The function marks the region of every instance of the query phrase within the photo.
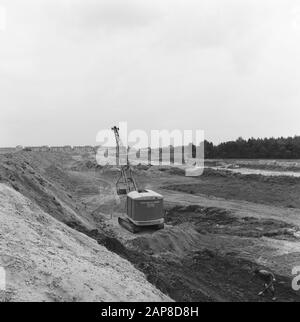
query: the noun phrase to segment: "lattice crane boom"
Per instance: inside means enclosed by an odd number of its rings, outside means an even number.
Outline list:
[[[131,166],[129,162],[128,153],[128,148],[126,151],[126,158],[127,162],[126,165],[121,165],[121,173],[116,183],[117,191],[118,194],[127,194],[132,191],[137,191],[138,189],[136,182],[134,178],[133,173]],[[111,128],[113,132],[114,132],[116,141],[116,161],[118,166],[120,166],[120,147],[122,144],[119,133],[119,128],[115,126]]]

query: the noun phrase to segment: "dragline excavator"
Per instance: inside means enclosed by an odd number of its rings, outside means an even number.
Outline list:
[[[126,218],[120,217],[118,219],[119,224],[124,228],[133,233],[139,232],[145,229],[164,229],[164,217],[163,196],[151,190],[146,189],[142,190],[138,189],[128,157],[128,148],[126,151],[126,164],[124,165],[120,164],[120,148],[122,144],[119,133],[119,128],[115,126],[112,129],[115,135],[116,143],[116,158],[117,164],[120,168],[120,175],[116,183],[117,195],[126,195]]]

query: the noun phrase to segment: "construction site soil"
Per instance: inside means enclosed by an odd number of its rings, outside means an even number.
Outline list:
[[[89,237],[131,263],[146,276],[147,280],[162,292],[177,301],[271,301],[268,296],[260,297],[256,294],[262,289],[261,282],[253,274],[254,268],[263,268],[273,271],[277,280],[276,285],[277,298],[281,301],[300,301],[300,294],[292,289],[292,268],[300,265],[300,179],[285,177],[269,178],[254,175],[246,176],[222,171],[206,170],[201,177],[186,177],[184,170],[166,166],[162,167],[141,165],[134,167],[135,176],[141,188],[150,188],[162,194],[165,198],[166,222],[165,229],[158,231],[146,231],[133,235],[118,225],[118,217],[125,214],[125,198],[119,199],[115,192],[115,181],[119,173],[117,168],[109,166],[104,167],[97,165],[93,154],[75,154],[47,152],[19,152],[0,156],[0,181],[11,187],[32,201],[46,213],[67,226]]]

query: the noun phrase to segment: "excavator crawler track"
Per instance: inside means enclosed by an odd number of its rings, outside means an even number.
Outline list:
[[[134,225],[129,219],[125,218],[123,218],[119,217],[118,220],[119,223],[121,227],[122,227],[134,234],[140,232],[141,230],[138,226]]]
[[[164,229],[164,224],[155,225],[147,226],[138,226],[134,224],[127,218],[118,217],[118,221],[121,227],[125,228],[125,229],[134,234],[144,231],[151,230],[157,230]]]

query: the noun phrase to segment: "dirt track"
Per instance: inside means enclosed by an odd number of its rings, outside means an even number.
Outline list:
[[[137,268],[146,274],[148,280],[175,300],[184,301],[268,301],[268,298],[259,298],[257,294],[261,287],[260,282],[253,278],[252,271],[254,267],[266,267],[274,272],[278,280],[277,287],[279,301],[300,301],[299,294],[291,289],[291,273],[292,267],[300,264],[300,238],[299,179],[292,182],[278,179],[276,183],[259,178],[246,178],[242,176],[228,176],[213,172],[196,179],[186,178],[181,170],[152,167],[136,167],[135,171],[140,185],[157,190],[165,196],[167,212],[166,219],[166,230],[133,235],[118,226],[116,218],[124,212],[124,200],[117,204],[113,191],[117,172],[110,168],[104,169],[96,165],[91,155],[66,155],[44,153],[36,154],[28,152],[7,157],[1,155],[0,180],[7,183],[38,204],[44,211],[73,228],[82,232],[133,263]],[[265,200],[262,192],[270,186],[278,193],[271,202],[272,193],[266,194]],[[235,194],[230,193],[234,181]],[[294,207],[288,208],[285,200]],[[252,195],[246,194],[250,188]],[[284,191],[286,195],[281,195],[280,191]]]

